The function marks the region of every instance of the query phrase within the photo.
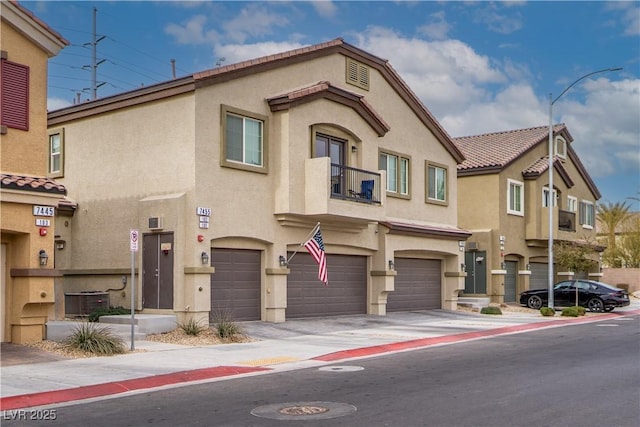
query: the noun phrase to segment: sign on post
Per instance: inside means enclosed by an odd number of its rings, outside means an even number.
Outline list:
[[[139,234],[138,230],[132,229],[130,231],[130,241],[131,263],[131,331],[131,351],[135,350],[134,338],[135,326],[135,303],[136,299],[135,292],[135,253],[137,253],[139,249]]]
[[[134,229],[130,230],[130,251],[133,252],[138,252],[139,244],[139,234],[138,230]]]

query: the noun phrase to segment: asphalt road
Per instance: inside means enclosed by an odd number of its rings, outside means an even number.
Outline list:
[[[515,426],[596,426],[637,427],[640,423],[640,315],[608,321],[561,327],[394,354],[333,365],[181,387],[74,405],[45,408],[56,420],[8,420],[22,415],[17,413],[3,414],[2,425],[93,426],[337,426]],[[26,410],[25,417],[43,418],[45,414]]]

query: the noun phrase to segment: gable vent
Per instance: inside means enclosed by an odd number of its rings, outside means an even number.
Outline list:
[[[366,90],[369,90],[370,80],[370,71],[369,67],[350,58],[346,58],[346,82],[353,85]]]

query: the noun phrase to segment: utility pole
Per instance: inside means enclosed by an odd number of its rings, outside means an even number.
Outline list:
[[[105,84],[103,82],[99,84],[97,82],[97,67],[105,61],[104,59],[97,61],[97,44],[105,38],[106,36],[97,37],[97,9],[95,6],[93,9],[93,37],[91,43],[85,43],[84,46],[91,45],[92,47],[92,64],[83,66],[83,68],[90,68],[92,72],[92,85],[91,89],[92,93],[92,98],[93,100],[97,99],[97,88]]]

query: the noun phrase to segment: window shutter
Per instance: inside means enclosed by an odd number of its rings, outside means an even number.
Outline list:
[[[585,223],[584,218],[585,220],[585,204],[582,202],[580,202],[579,207],[579,222],[581,225]]]
[[[0,94],[1,98],[0,119],[0,124],[7,127],[24,130],[28,130],[29,106],[29,67],[24,65],[11,62],[3,59],[0,63]]]

